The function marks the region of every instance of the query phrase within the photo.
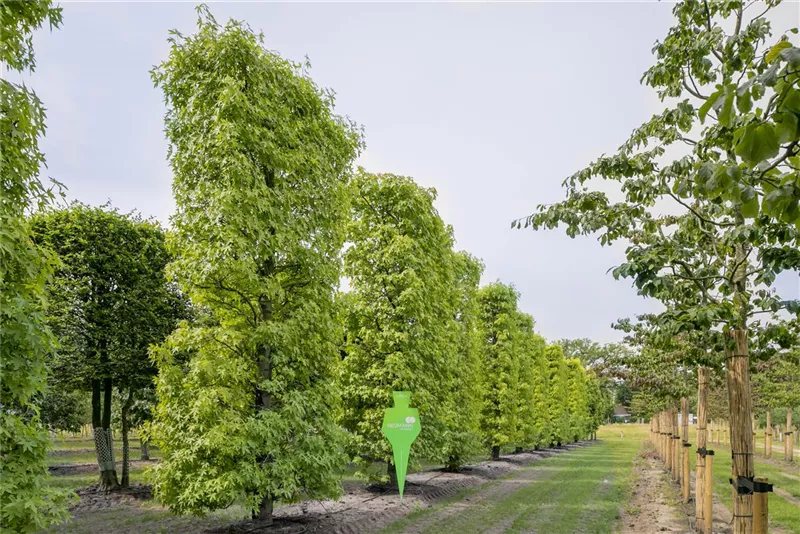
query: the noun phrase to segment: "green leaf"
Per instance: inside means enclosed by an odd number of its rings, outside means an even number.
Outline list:
[[[765,57],[766,63],[771,63],[777,59],[781,53],[782,50],[793,47],[788,40],[784,40],[779,42],[771,48]]]
[[[781,144],[793,141],[800,136],[799,126],[800,126],[797,115],[791,112],[783,112],[775,115],[776,125],[775,133],[776,133],[777,142]]]
[[[742,114],[749,112],[752,108],[752,99],[750,91],[747,91],[737,97],[737,108]]]
[[[765,160],[778,154],[779,150],[779,145],[775,133],[774,127],[770,123],[760,124],[749,124],[739,139],[735,149],[735,153],[742,158],[752,167]]]
[[[727,127],[730,126],[733,114],[733,107],[735,92],[730,90],[727,90],[718,116],[719,122],[723,126]]]
[[[707,114],[715,104],[718,99],[723,95],[723,89],[719,89],[719,90],[711,94],[708,98],[698,110],[698,115],[702,123],[703,123]]]
[[[741,208],[742,214],[745,218],[754,218],[758,215],[759,209],[759,202],[757,197],[753,196],[750,200],[744,201]]]
[[[800,66],[800,48],[794,47],[790,47],[792,48],[787,48],[781,51],[780,54],[781,57],[788,62],[791,67],[796,67]]]

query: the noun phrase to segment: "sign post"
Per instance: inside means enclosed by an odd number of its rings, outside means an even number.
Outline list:
[[[392,447],[394,461],[400,497],[402,500],[410,450],[411,445],[420,432],[421,427],[417,408],[409,408],[410,392],[406,391],[393,391],[394,407],[386,409],[383,421],[382,430]]]

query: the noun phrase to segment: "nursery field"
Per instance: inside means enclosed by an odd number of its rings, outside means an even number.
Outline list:
[[[570,445],[564,448],[503,454],[499,461],[475,461],[458,473],[448,473],[434,466],[421,466],[409,476],[405,498],[401,502],[395,489],[359,482],[351,472],[342,474],[346,495],[339,501],[310,501],[275,508],[276,525],[258,531],[289,533],[311,532],[390,533],[520,533],[683,532],[693,523],[693,506],[680,504],[679,491],[662,469],[648,441],[646,425],[605,425],[598,430],[598,440]],[[158,461],[160,451],[151,449],[151,462],[135,461],[131,471],[131,490],[105,493],[86,487],[96,483],[98,475],[89,439],[56,440],[54,452],[48,457],[55,487],[76,489],[82,500],[72,508],[72,522],[53,528],[48,532],[245,532],[248,512],[238,503],[202,518],[175,516],[152,498],[145,474],[146,468]],[[757,461],[757,471],[776,485],[770,501],[770,517],[774,532],[800,532],[800,468],[777,459]],[[715,532],[730,532],[729,487],[730,461],[725,448],[719,445],[715,470]],[[131,458],[138,458],[138,440],[131,440]]]

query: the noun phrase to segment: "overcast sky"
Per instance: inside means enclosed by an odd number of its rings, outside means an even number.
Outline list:
[[[540,232],[509,230],[511,219],[533,212],[536,205],[562,199],[561,180],[603,153],[612,153],[635,127],[661,109],[654,92],[638,84],[642,73],[653,61],[650,49],[671,27],[671,2],[379,4],[375,3],[322,4],[238,3],[209,3],[217,21],[237,18],[264,32],[268,47],[293,60],[310,57],[314,81],[337,91],[337,111],[365,126],[367,148],[359,163],[371,171],[407,175],[439,192],[437,206],[444,220],[454,227],[458,247],[482,258],[485,264],[484,283],[498,279],[514,284],[522,294],[521,308],[534,316],[538,331],[549,339],[587,337],[603,342],[621,337],[610,325],[616,319],[658,309],[657,303],[639,298],[627,281],[616,282],[606,271],[624,260],[622,247],[603,248],[592,238],[569,239],[560,231]],[[153,87],[148,70],[168,56],[167,31],[173,27],[187,34],[195,31],[194,3],[64,3],[63,27],[56,32],[42,31],[36,35],[37,72],[29,81],[48,109],[48,132],[42,144],[48,163],[48,174],[67,185],[69,198],[96,205],[110,201],[124,212],[136,209],[167,224],[174,205],[163,128],[164,107],[160,91]],[[800,3],[781,5],[779,25],[798,25]],[[781,281],[797,295],[797,276]]]

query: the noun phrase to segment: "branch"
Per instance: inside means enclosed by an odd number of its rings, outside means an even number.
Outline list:
[[[777,159],[770,165],[761,172],[762,179],[766,173],[775,168],[783,162],[793,155],[794,148],[798,146],[798,141],[794,141],[788,145],[785,152],[782,156]]]
[[[698,219],[706,223],[722,227],[728,227],[735,226],[735,223],[716,222],[706,218],[701,215],[691,207],[685,203],[667,189],[666,191],[669,196],[674,200],[694,214]]]

